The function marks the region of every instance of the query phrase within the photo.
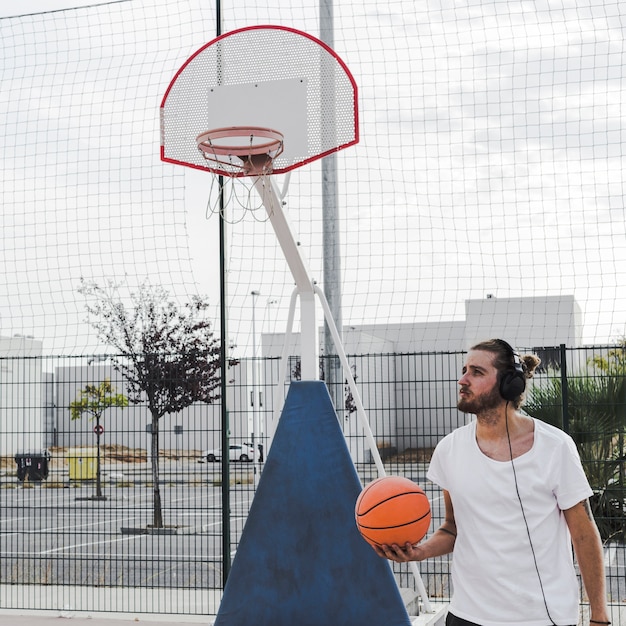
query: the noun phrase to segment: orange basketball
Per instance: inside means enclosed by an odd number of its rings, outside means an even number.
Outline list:
[[[376,546],[396,544],[402,547],[407,541],[415,545],[425,536],[430,526],[431,516],[430,503],[424,491],[416,484],[407,478],[396,476],[387,476],[375,480],[364,488],[356,501],[355,514],[357,527],[364,539],[369,543]]]

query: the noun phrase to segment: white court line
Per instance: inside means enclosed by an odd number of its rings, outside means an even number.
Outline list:
[[[54,553],[88,546],[109,544],[116,543],[124,541],[128,541],[132,539],[142,538],[146,538],[148,535],[130,535],[128,536],[102,541],[90,542],[70,545],[38,552],[37,554],[42,555]],[[103,555],[99,555],[100,557]]]
[[[94,522],[44,528],[33,530],[6,531],[0,535],[19,534],[28,535],[52,532],[74,531],[78,529],[116,524],[136,518],[136,514],[131,516],[116,518]],[[132,535],[123,537],[117,537],[112,539],[68,545],[37,552],[19,552],[1,553],[4,557],[12,555],[27,556],[35,554],[42,555],[51,554],[85,547],[118,543],[132,539],[146,539],[149,535]],[[185,516],[190,516],[222,514],[218,511],[189,511],[181,514]],[[196,496],[186,496],[171,500],[170,503],[188,500],[197,500]],[[221,525],[221,520],[202,525],[203,530],[213,526]],[[174,512],[181,515],[179,508],[165,507],[163,512]],[[241,515],[231,515],[231,519],[246,518],[245,513]],[[6,519],[6,522],[26,519],[30,518],[23,517]],[[151,500],[142,493],[142,497],[132,499],[145,499],[148,504]],[[217,499],[217,494],[212,494],[208,500]],[[62,495],[51,499],[66,500]],[[170,558],[180,558],[175,555]],[[80,511],[88,515],[89,512]],[[103,556],[98,553],[98,557]],[[129,558],[126,554],[125,558]]]
[[[14,521],[20,521],[28,519],[31,517],[25,516],[22,517],[14,518],[0,519],[0,524],[8,523]]]
[[[24,530],[14,531],[10,534],[23,534],[27,535],[34,534],[59,532],[104,525],[111,524],[117,524],[123,521],[134,519],[136,515],[133,516],[100,521],[67,526],[61,526],[42,528],[31,530]]]
[[[609,545],[604,551],[604,567],[614,567],[616,563],[617,555],[617,550],[615,546]]]
[[[219,555],[208,554],[196,555],[162,554],[159,554],[158,558],[150,559],[155,562],[182,562],[186,563],[195,562],[204,562],[209,558],[214,558]],[[124,553],[119,555],[111,557],[111,560],[146,560],[146,553]],[[84,559],[102,560],[102,553],[96,552],[81,552],[80,557]],[[20,553],[12,553],[12,556],[29,556],[29,554],[24,555]]]
[[[132,535],[124,537],[112,539],[74,544],[46,550],[38,552],[37,554],[42,555],[56,553],[63,551],[90,546],[104,545],[109,544],[118,543],[123,541],[127,541],[131,539],[147,539],[150,535]],[[214,522],[216,523],[203,525],[203,529],[209,526],[218,525],[222,522]],[[169,558],[178,558],[175,554]],[[129,558],[126,554],[124,558]],[[27,554],[34,554],[32,553],[24,553]],[[131,519],[130,517],[125,519]]]

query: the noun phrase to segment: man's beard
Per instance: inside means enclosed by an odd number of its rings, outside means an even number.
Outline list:
[[[502,398],[499,392],[499,388],[495,385],[490,392],[476,396],[466,397],[462,397],[458,400],[457,407],[462,413],[468,413],[476,415],[490,411],[498,407],[502,401]]]

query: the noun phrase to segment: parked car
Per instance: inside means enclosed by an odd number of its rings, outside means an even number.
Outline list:
[[[253,447],[247,443],[241,444],[231,444],[229,447],[229,461],[236,461],[247,462],[252,461],[254,456],[253,451]],[[203,450],[202,456],[199,462],[214,462],[221,461],[222,457],[222,453],[221,449]]]

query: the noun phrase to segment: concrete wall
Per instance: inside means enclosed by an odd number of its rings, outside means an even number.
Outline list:
[[[110,364],[59,367],[55,370],[57,445],[64,448],[92,446],[96,444],[96,436],[93,430],[95,424],[87,412],[78,420],[71,420],[70,405],[79,396],[79,391],[89,384],[98,384],[108,378],[114,387],[114,393],[128,394],[127,385]],[[159,449],[179,451],[219,448],[221,443],[221,403],[211,404],[197,403],[178,413],[166,415],[159,420]],[[121,445],[149,450],[151,445],[151,414],[145,404],[130,405],[124,408],[113,407],[105,410],[100,421],[105,430],[100,440],[100,444]],[[248,439],[249,408],[244,405],[246,396],[241,385],[245,383],[245,368],[236,366],[229,371],[229,378],[238,384],[230,387],[229,392],[230,420],[231,439],[233,443]]]

